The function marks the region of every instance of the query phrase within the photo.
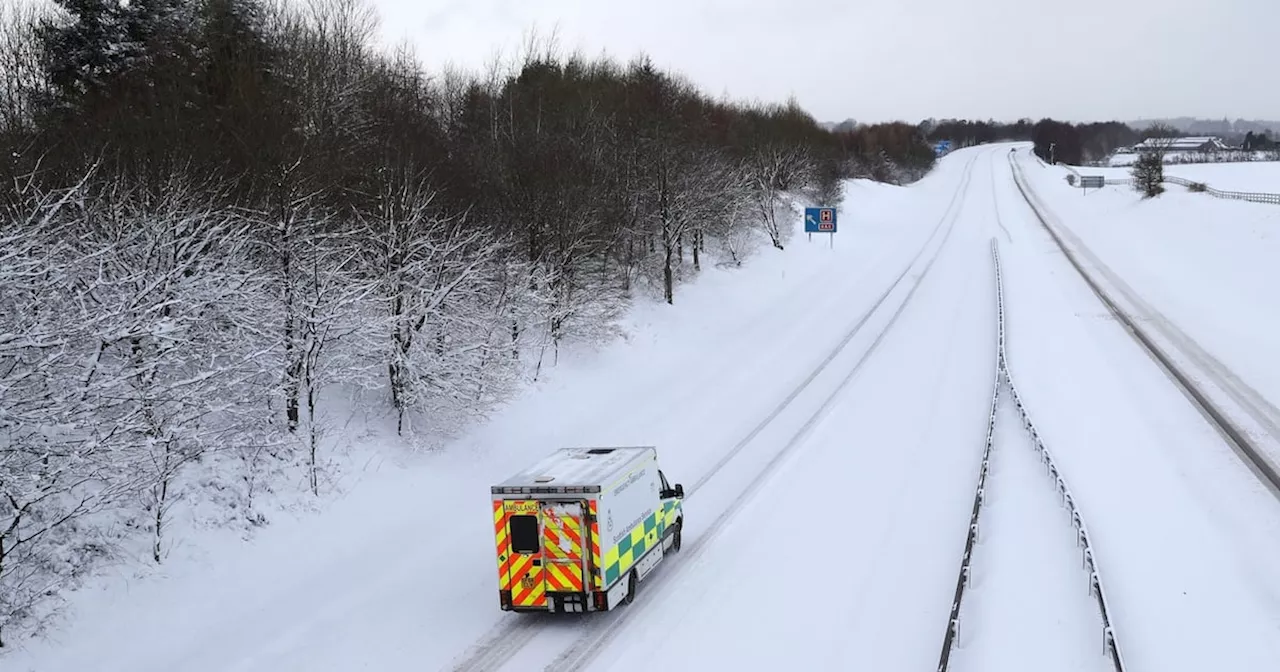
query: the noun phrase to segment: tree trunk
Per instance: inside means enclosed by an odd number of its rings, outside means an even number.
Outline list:
[[[318,443],[318,431],[316,419],[316,392],[310,379],[307,386],[307,401],[309,421],[309,473],[310,487],[314,496],[318,496],[318,465],[317,461]]]
[[[279,208],[280,236],[278,242],[280,246],[284,312],[283,319],[285,359],[285,401],[287,425],[289,433],[295,433],[299,423],[299,365],[295,341],[297,327],[294,315],[295,303],[292,250],[292,214],[290,210],[288,189],[286,176],[281,185]]]
[[[631,290],[631,273],[635,266],[635,244],[634,235],[628,235],[627,251],[625,268],[623,280],[623,291],[629,293]]]
[[[23,510],[14,499],[10,496],[9,501],[14,510],[14,516],[7,530],[0,532],[0,576],[5,576],[5,561],[8,550],[6,543],[10,537],[17,534],[18,527],[22,519],[22,514]],[[3,628],[0,628],[0,649],[6,647],[2,636]]]
[[[408,328],[403,323],[403,289],[399,289],[393,301],[392,308],[392,331],[393,351],[391,360],[388,365],[389,381],[393,406],[397,413],[397,434],[402,436],[407,402],[405,397],[407,384],[405,368],[400,362],[409,352],[412,340],[412,333],[404,333]]]
[[[511,318],[511,338],[512,346],[511,353],[513,361],[519,361],[519,342],[520,332],[518,320],[514,317]]]
[[[166,508],[168,503],[168,492],[171,475],[171,442],[166,441],[165,451],[160,480],[156,488],[155,532],[153,546],[153,559],[158,564],[162,562],[161,556],[164,524]]]
[[[665,168],[660,171],[659,180],[659,214],[662,225],[662,238],[664,257],[664,267],[663,271],[664,285],[664,298],[669,305],[673,303],[673,276],[672,267],[673,245],[673,234],[669,209],[669,199],[667,174]]]
[[[700,259],[699,252],[700,242],[702,238],[702,234],[700,230],[695,230],[693,235],[694,237],[692,248],[692,258],[693,266],[695,271],[700,271]]]
[[[668,304],[673,304],[673,284],[672,261],[672,248],[668,243],[665,247],[663,276],[664,280],[664,298]]]

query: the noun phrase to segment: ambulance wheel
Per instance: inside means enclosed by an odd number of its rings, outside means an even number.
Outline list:
[[[673,552],[677,552],[681,549],[682,539],[682,520],[676,522],[675,526],[675,530],[673,534],[672,549]]]
[[[636,571],[634,570],[629,574],[628,583],[628,595],[623,599],[624,604],[631,604],[634,600],[638,586],[638,577]]]

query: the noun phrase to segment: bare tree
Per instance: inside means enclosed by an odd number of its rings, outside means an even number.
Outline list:
[[[153,560],[161,562],[168,511],[183,494],[176,478],[186,465],[237,441],[241,423],[229,421],[235,409],[257,404],[261,359],[267,345],[254,336],[261,332],[256,307],[265,304],[266,292],[249,260],[249,223],[229,211],[213,210],[198,186],[177,178],[158,193],[117,186],[92,213],[92,227],[80,238],[88,248],[111,250],[101,256],[96,272],[99,282],[87,297],[102,309],[103,319],[89,341],[98,344],[92,377],[100,382],[90,395],[98,400],[96,415],[110,421],[134,455],[128,462],[131,474],[144,479],[142,491],[143,508],[152,514]]]
[[[74,529],[81,520],[124,497],[130,488],[118,462],[117,429],[99,418],[90,388],[98,384],[93,375],[99,349],[91,335],[104,322],[85,297],[99,282],[91,272],[106,250],[82,251],[71,244],[68,229],[84,215],[79,208],[91,172],[73,188],[42,194],[27,181],[0,217],[0,400],[0,520],[0,632],[24,624],[40,624],[65,587],[72,584],[95,559],[108,553],[91,531]]]
[[[449,311],[472,297],[482,302],[492,288],[490,268],[494,247],[485,233],[462,217],[443,214],[435,204],[437,194],[420,179],[406,175],[386,178],[373,213],[362,216],[372,235],[373,252],[365,264],[371,277],[379,277],[378,296],[383,303],[390,348],[387,363],[391,402],[397,414],[397,431],[403,433],[408,412],[429,400],[432,392],[458,393],[471,371],[452,367],[456,359],[482,350],[480,344],[457,338],[450,329],[466,329],[469,316]]]
[[[788,215],[782,208],[781,195],[791,187],[805,185],[812,169],[807,158],[799,148],[777,146],[761,147],[753,152],[748,164],[761,228],[769,237],[774,247],[784,250],[785,224],[788,220]]]
[[[298,319],[300,359],[299,378],[306,404],[307,450],[307,468],[312,495],[319,495],[319,444],[324,431],[318,408],[321,393],[330,386],[342,382],[366,386],[372,385],[371,367],[365,354],[374,346],[375,331],[366,326],[375,313],[372,298],[377,288],[377,283],[361,275],[359,261],[362,237],[370,233],[364,229],[351,227],[331,233],[322,233],[319,221],[311,220],[303,262],[308,276],[303,295],[299,297]]]
[[[0,134],[28,127],[34,122],[34,109],[35,97],[46,90],[46,82],[39,66],[39,41],[33,27],[45,17],[46,11],[34,3],[6,3],[0,7],[0,72],[6,73],[0,80]]]

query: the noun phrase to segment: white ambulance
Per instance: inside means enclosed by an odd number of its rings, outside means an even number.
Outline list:
[[[561,449],[492,489],[501,609],[534,612],[574,612],[605,611],[633,600],[639,584],[667,555],[681,547],[683,486],[670,484],[658,466],[657,452],[653,446],[632,447],[590,447]]]

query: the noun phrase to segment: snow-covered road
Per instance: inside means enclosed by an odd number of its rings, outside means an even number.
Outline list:
[[[958,551],[963,545],[969,498],[981,451],[986,417],[984,391],[990,388],[994,362],[994,311],[987,257],[987,234],[972,194],[984,194],[983,170],[975,170],[966,206],[939,257],[876,349],[832,363],[833,375],[846,374],[863,364],[792,454],[770,472],[762,488],[731,504],[732,517],[718,531],[715,543],[692,549],[666,570],[669,579],[637,601],[593,652],[576,646],[545,669],[572,669],[589,662],[592,669],[626,670],[652,667],[651,651],[661,650],[681,669],[926,669],[935,663]],[[553,650],[563,642],[546,642]]]

